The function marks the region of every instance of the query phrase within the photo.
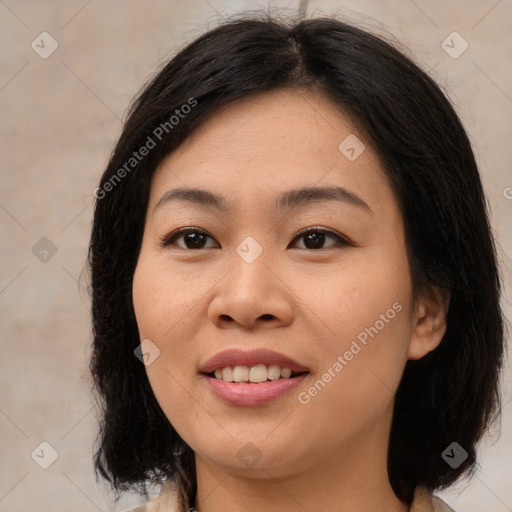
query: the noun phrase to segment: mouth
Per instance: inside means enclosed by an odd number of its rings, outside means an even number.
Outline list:
[[[262,405],[288,394],[310,375],[310,369],[288,357],[282,354],[269,350],[262,349],[247,351],[232,349],[217,354],[202,366],[199,372],[215,396],[232,405],[241,406],[253,406]]]

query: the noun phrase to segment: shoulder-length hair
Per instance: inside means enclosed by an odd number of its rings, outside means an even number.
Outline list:
[[[333,18],[287,21],[253,15],[230,21],[198,37],[167,63],[132,103],[124,128],[98,186],[88,260],[91,272],[93,343],[90,365],[94,387],[101,401],[102,415],[94,468],[118,493],[135,487],[147,497],[147,481],[156,484],[168,478],[181,482],[183,497],[193,504],[196,491],[194,455],[164,415],[152,391],[144,367],[134,353],[140,342],[132,301],[132,281],[141,245],[151,178],[158,164],[221,106],[253,94],[288,87],[325,93],[358,127],[376,151],[394,189],[403,216],[414,298],[442,289],[450,294],[446,333],[438,347],[420,360],[408,361],[396,396],[388,453],[388,473],[396,496],[410,504],[415,487],[422,484],[431,490],[446,488],[463,475],[473,476],[476,464],[476,445],[500,413],[499,379],[504,349],[504,325],[500,303],[500,277],[488,208],[469,139],[453,107],[434,81],[399,50],[379,37]],[[469,455],[458,467],[452,468],[441,456],[450,443],[457,442]],[[152,147],[141,157],[140,147]]]

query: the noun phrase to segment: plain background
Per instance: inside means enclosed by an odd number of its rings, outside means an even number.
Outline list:
[[[83,273],[93,211],[93,193],[119,134],[129,101],[159,66],[185,44],[229,16],[250,9],[296,13],[300,1],[247,2],[240,0],[129,1],[125,0],[24,1],[0,0],[0,233],[2,241],[0,275],[1,346],[0,373],[0,511],[122,511],[140,502],[129,496],[116,506],[110,502],[105,488],[96,485],[92,465],[92,450],[97,424],[88,385],[88,362],[91,340],[89,305]],[[472,140],[490,203],[504,274],[504,312],[510,320],[512,232],[512,135],[511,131],[512,99],[512,3],[508,0],[457,1],[395,0],[338,1],[310,0],[307,11],[308,18],[332,13],[377,33],[392,35],[408,49],[409,55],[441,85],[453,101]],[[512,401],[510,365],[508,361],[503,390],[503,414],[501,428],[494,429],[481,447],[481,469],[470,483],[463,481],[440,495],[458,512],[512,511]],[[468,47],[457,59],[445,52],[441,43],[456,30],[461,36],[449,44],[459,51],[466,40]],[[50,39],[40,33],[48,32],[58,44],[57,50],[44,60],[30,45],[39,43],[39,53],[50,49]],[[48,469],[42,469],[35,461],[50,460],[51,450],[40,442],[50,443],[58,457]]]

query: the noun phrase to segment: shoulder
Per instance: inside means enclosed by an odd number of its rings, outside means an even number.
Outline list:
[[[433,495],[425,486],[419,486],[415,489],[413,501],[411,505],[410,512],[456,512],[440,498]]]
[[[177,485],[171,481],[167,481],[163,483],[159,496],[148,503],[126,512],[178,512]],[[410,512],[455,512],[452,508],[447,505],[443,500],[438,497],[433,495],[425,486],[419,486],[415,489],[413,501],[411,505]]]
[[[146,504],[130,510],[126,512],[178,512],[178,491],[176,483],[172,481],[165,481],[162,485],[159,496],[152,500]]]

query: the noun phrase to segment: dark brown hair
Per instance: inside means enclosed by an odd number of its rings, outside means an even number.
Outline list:
[[[225,23],[192,41],[164,66],[131,105],[125,126],[98,187],[88,259],[92,278],[92,313],[94,338],[90,368],[103,411],[94,468],[119,492],[135,487],[147,496],[146,481],[180,480],[185,503],[194,504],[196,488],[194,454],[169,423],[156,400],[142,364],[133,354],[140,342],[132,301],[132,281],[141,244],[152,176],[159,163],[223,105],[256,93],[289,87],[321,91],[355,121],[375,149],[392,184],[402,210],[415,297],[436,288],[450,291],[446,333],[439,347],[418,361],[408,361],[397,393],[389,445],[388,468],[390,481],[397,496],[410,504],[415,486],[421,484],[432,490],[447,487],[464,474],[473,475],[476,463],[476,445],[500,411],[499,377],[504,349],[503,317],[500,307],[500,279],[486,202],[471,145],[456,112],[434,81],[407,57],[381,38],[330,17],[284,22],[265,16],[251,16]],[[455,440],[469,455],[461,465],[452,469],[440,455]],[[161,135],[154,148],[135,165],[126,166],[133,154],[157,133]],[[178,123],[170,117],[181,111]]]

